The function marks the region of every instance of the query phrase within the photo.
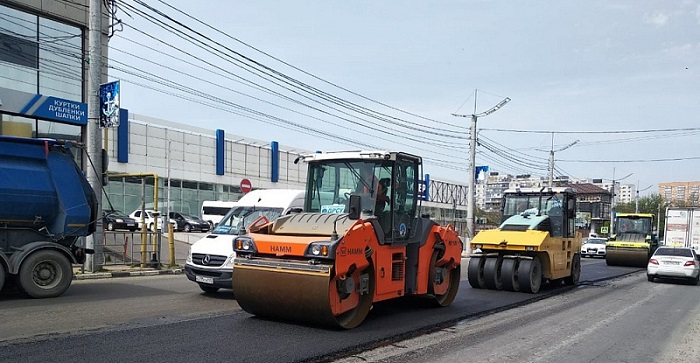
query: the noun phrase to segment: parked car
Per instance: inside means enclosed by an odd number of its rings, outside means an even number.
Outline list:
[[[697,254],[692,248],[686,247],[659,247],[648,261],[647,272],[648,281],[654,281],[655,278],[676,278],[688,280],[697,285],[700,281],[700,261]]]
[[[169,218],[177,224],[175,230],[187,232],[196,231],[206,232],[209,231],[210,227],[209,223],[200,218],[196,216],[184,213],[176,212],[169,212]]]
[[[606,246],[607,238],[602,238],[595,237],[593,238],[589,238],[585,241],[581,247],[581,257],[595,257],[597,256],[602,257],[606,257]]]
[[[163,218],[159,211],[151,210],[145,210],[144,218],[144,222],[148,230],[152,231],[161,230],[162,228]],[[129,216],[137,221],[139,230],[142,228],[141,218],[141,214],[142,210],[138,209],[131,213]],[[170,222],[173,226],[173,228],[176,228],[176,222],[171,220]]]
[[[136,220],[128,216],[124,213],[118,210],[105,210],[102,217],[103,221],[103,225],[106,230],[111,231],[118,230],[116,229],[125,230],[136,231],[138,228],[138,224]]]

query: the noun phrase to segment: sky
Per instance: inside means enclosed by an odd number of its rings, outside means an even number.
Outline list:
[[[554,149],[556,177],[615,179],[638,186],[641,196],[658,193],[658,182],[700,181],[700,0],[658,1],[575,0],[571,1],[296,1],[148,0],[149,8],[134,0],[119,0],[116,15],[125,25],[110,40],[110,80],[121,80],[121,105],[130,112],[211,129],[225,129],[228,137],[239,136],[279,142],[284,149],[315,151],[378,149],[404,151],[424,157],[424,171],[433,179],[468,184],[471,114],[484,113],[507,98],[509,102],[494,112],[477,118],[478,141],[475,165],[488,165],[491,172],[547,176],[550,153]]]

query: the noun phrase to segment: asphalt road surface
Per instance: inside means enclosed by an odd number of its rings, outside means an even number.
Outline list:
[[[355,355],[338,361],[343,363],[390,362],[414,363],[423,362],[565,362],[569,363],[588,362],[700,362],[700,287],[676,281],[647,282],[645,274],[640,273],[574,290],[570,292],[477,319],[470,319],[440,331]]]
[[[230,293],[224,292],[207,296],[182,275],[76,281],[64,296],[54,299],[37,300],[25,299],[15,294],[5,294],[0,299],[0,362],[73,362],[79,359],[95,359],[104,362],[151,361],[186,362],[212,360],[234,362],[271,362],[326,361],[354,355],[375,347],[389,344],[441,329],[454,329],[467,323],[454,324],[460,321],[488,318],[513,309],[526,309],[533,304],[565,298],[580,291],[602,291],[597,284],[612,277],[633,274],[644,277],[640,269],[606,266],[604,260],[583,259],[582,270],[582,288],[573,289],[564,287],[546,288],[537,295],[499,291],[471,289],[466,281],[466,264],[463,269],[463,279],[457,299],[447,308],[428,308],[418,299],[406,299],[376,304],[367,320],[358,328],[348,331],[341,331],[260,319],[241,311]],[[534,327],[523,337],[530,338],[544,330],[541,326]],[[516,322],[522,329],[526,329],[528,321]],[[575,318],[568,326],[577,331]],[[543,311],[538,315],[544,317],[551,313]],[[636,283],[643,290],[647,284]]]

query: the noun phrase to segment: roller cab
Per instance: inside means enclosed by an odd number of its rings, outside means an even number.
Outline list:
[[[377,152],[373,153],[344,153],[314,154],[307,157],[309,171],[304,212],[283,217],[250,230],[233,241],[235,251],[233,288],[240,306],[247,312],[263,317],[322,325],[345,329],[354,328],[363,322],[374,303],[409,295],[427,295],[439,306],[448,306],[454,299],[458,290],[462,244],[452,226],[439,226],[427,217],[416,217],[419,202],[417,177],[420,158],[406,154]]]
[[[609,265],[619,266],[646,267],[649,259],[658,246],[658,241],[656,237],[653,233],[653,214],[616,213],[613,233],[606,245],[606,263]]]
[[[532,189],[507,190],[504,194],[503,213],[503,221],[497,229],[480,231],[471,241],[472,254],[468,266],[468,279],[472,287],[479,288],[537,293],[544,281],[558,283],[562,281],[573,285],[577,284],[580,274],[580,256],[581,238],[575,231],[574,225],[576,192],[570,188],[549,188],[540,190]]]

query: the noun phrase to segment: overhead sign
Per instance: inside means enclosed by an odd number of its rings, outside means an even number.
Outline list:
[[[100,127],[103,128],[118,127],[120,123],[119,115],[120,103],[120,82],[117,81],[112,82],[100,85],[100,103],[101,107],[100,116]]]
[[[30,117],[63,123],[82,126],[87,125],[87,104],[85,103],[38,94],[33,94],[0,87],[0,99],[2,99],[2,103],[0,103],[0,112],[8,113],[26,117]]]
[[[240,185],[241,191],[245,194],[246,194],[252,190],[252,184],[250,180],[245,178],[241,180]]]

